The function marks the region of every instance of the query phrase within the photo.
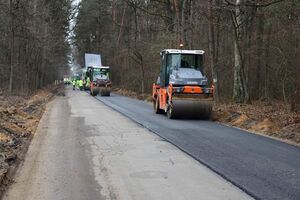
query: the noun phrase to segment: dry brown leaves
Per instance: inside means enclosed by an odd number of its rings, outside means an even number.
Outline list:
[[[288,111],[286,106],[281,102],[258,102],[260,101],[249,104],[236,104],[232,103],[226,104],[219,104],[215,105],[214,110],[214,120],[251,131],[253,132],[267,135],[290,141],[294,143],[300,143],[300,120],[299,113],[294,113]]]
[[[27,147],[28,143],[32,137],[31,137],[35,132],[38,125],[40,119],[44,111],[46,103],[50,100],[59,89],[56,87],[51,87],[43,90],[39,90],[36,94],[30,97],[12,96],[0,96],[0,180],[3,187],[3,185],[5,176],[10,167],[15,165],[20,157],[23,154]]]

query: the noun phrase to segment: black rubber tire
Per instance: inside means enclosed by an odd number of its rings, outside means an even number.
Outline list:
[[[155,101],[153,99],[153,104],[154,112],[157,114],[162,114],[165,112],[163,110],[159,108],[159,101],[158,96]]]
[[[108,90],[101,90],[100,93],[101,96],[110,96],[110,91]]]
[[[94,88],[92,88],[91,91],[91,95],[93,96],[97,96],[99,92],[99,90],[97,90]]]
[[[169,106],[167,110],[167,117],[170,119],[175,119],[176,117],[174,110],[172,107],[173,106]]]

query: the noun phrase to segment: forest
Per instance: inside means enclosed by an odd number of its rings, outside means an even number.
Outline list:
[[[65,199],[153,199],[157,200],[206,199],[216,200],[221,199],[281,199],[300,200],[300,0],[0,0],[0,200]]]
[[[76,47],[76,57],[81,65],[83,64],[83,53],[88,52],[100,53],[106,65],[110,65],[113,71],[112,76],[114,85],[142,93],[150,93],[152,83],[156,80],[160,66],[159,51],[166,48],[179,48],[179,44],[183,44],[185,49],[201,49],[206,51],[205,62],[205,72],[210,78],[215,87],[215,100],[220,101],[232,101],[242,103],[246,103],[256,100],[268,101],[273,100],[283,101],[293,109],[299,101],[300,79],[300,58],[299,53],[300,25],[300,0],[123,0],[82,0],[79,6],[76,21],[74,42]]]
[[[109,65],[112,69],[112,78],[114,86],[123,88],[141,93],[150,93],[152,83],[156,80],[160,66],[160,50],[168,48],[179,48],[179,44],[183,44],[185,49],[201,49],[206,52],[204,70],[215,88],[215,100],[223,102],[229,101],[241,103],[248,103],[254,101],[282,101],[293,110],[299,104],[300,88],[300,52],[299,48],[300,30],[300,0],[294,0],[83,0],[79,1],[69,0],[0,0],[0,90],[20,94],[27,94],[54,82],[68,73],[70,62],[75,59],[79,65],[83,66],[84,52],[101,53],[104,65]]]
[[[22,95],[30,94],[38,89],[53,83],[56,80],[61,79],[66,72],[68,73],[69,67],[68,67],[70,47],[68,40],[69,22],[71,15],[71,0],[0,0],[0,90],[7,91],[12,94]]]

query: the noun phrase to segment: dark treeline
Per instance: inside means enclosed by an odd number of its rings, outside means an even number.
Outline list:
[[[51,83],[55,80],[61,78],[63,74],[68,68],[68,59],[67,55],[69,51],[69,45],[67,41],[67,37],[69,26],[69,20],[71,8],[71,0],[0,0],[0,89],[9,91],[16,94],[27,94],[32,92],[39,88]]]
[[[179,43],[183,43],[186,49],[203,49],[207,52],[206,57],[206,72],[214,81],[217,89],[216,98],[222,100],[233,100],[237,102],[248,102],[254,100],[280,100],[285,101],[287,105],[298,101],[300,86],[300,56],[299,51],[300,25],[300,0],[294,0],[100,0],[82,0],[79,9],[75,31],[75,41],[77,48],[77,56],[82,65],[84,52],[90,52],[101,53],[105,65],[110,65],[113,69],[112,78],[115,85],[141,92],[150,92],[152,83],[158,74],[160,64],[159,51],[164,48],[178,48]]]

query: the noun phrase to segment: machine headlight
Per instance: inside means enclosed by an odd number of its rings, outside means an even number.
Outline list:
[[[202,86],[206,85],[204,86],[208,85],[208,81],[206,80],[201,80],[200,85],[204,85]]]
[[[183,90],[183,88],[179,87],[175,87],[174,89],[173,87],[173,92],[177,93],[181,93]]]
[[[203,93],[209,94],[207,93],[212,93],[211,89],[209,88],[203,88],[202,87]]]

